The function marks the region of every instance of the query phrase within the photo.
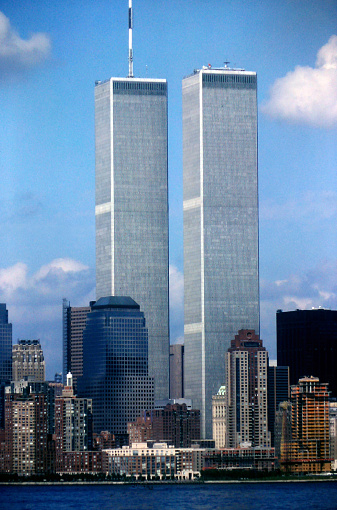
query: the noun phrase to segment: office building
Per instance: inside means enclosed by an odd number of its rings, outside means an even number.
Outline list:
[[[90,305],[85,307],[74,307],[70,306],[70,302],[63,298],[63,379],[63,383],[66,384],[67,373],[72,373],[74,391],[76,394],[77,388],[77,379],[83,375],[83,331],[85,327],[87,314],[91,311],[91,307],[94,302],[90,302]]]
[[[258,193],[257,170],[257,73],[226,68],[214,69],[210,67],[197,70],[183,81],[183,169],[184,249],[184,293],[185,397],[193,399],[193,407],[201,409],[202,437],[210,437],[212,433],[212,397],[224,382],[225,358],[231,340],[239,329],[253,329],[259,334],[259,275],[258,252]]]
[[[4,413],[5,391],[5,386],[10,383],[12,376],[12,324],[8,322],[8,311],[5,303],[0,303],[0,428],[4,428]]]
[[[302,473],[317,473],[330,471],[331,465],[329,442],[329,397],[328,384],[320,382],[318,378],[312,376],[301,378],[296,385],[291,386],[291,438],[287,441],[283,438],[281,445],[281,453],[280,464],[283,471]]]
[[[335,469],[336,471],[337,465],[337,402],[335,401],[329,403],[329,417],[330,439],[330,457],[334,463]]]
[[[127,78],[115,78],[102,82],[96,82],[95,91],[96,165],[96,297],[129,295],[138,303],[146,318],[149,338],[149,375],[155,379],[155,398],[165,398],[169,397],[169,355],[168,216],[167,159],[167,81],[162,79],[142,79],[131,76]]]
[[[217,394],[212,397],[212,417],[213,437],[215,444],[215,449],[225,448],[226,444],[226,436],[227,414],[227,399],[226,388],[225,386],[221,386],[218,391]]]
[[[227,354],[227,365],[226,380],[227,404],[226,447],[236,448],[243,444],[249,444],[254,447],[270,447],[270,435],[268,427],[267,386],[268,353],[262,345],[262,341],[254,330],[240,330],[232,342]]]
[[[12,358],[12,379],[14,382],[18,382],[23,379],[38,382],[45,382],[45,362],[42,348],[39,339],[36,340],[19,340],[17,344],[13,345]]]
[[[303,377],[312,375],[328,383],[332,398],[337,396],[337,311],[319,308],[308,310],[299,310],[284,312],[279,309],[276,315],[277,325],[277,361],[278,365],[289,366],[290,374],[290,385],[297,384],[298,380]]]
[[[92,399],[93,409],[94,432],[109,431],[118,439],[118,434],[126,438],[127,430],[127,423],[133,421],[147,409],[153,409],[154,402],[153,387],[153,379],[148,376],[148,333],[145,322],[144,314],[137,303],[129,297],[113,297],[100,298],[92,307],[92,311],[88,314],[86,327],[83,333],[83,377],[78,379],[78,395]]]
[[[268,369],[268,420],[269,430],[271,434],[271,446],[274,447],[275,427],[275,418],[276,414],[279,409],[279,404],[285,401],[289,401],[290,397],[289,368],[290,367],[273,365],[269,364]]]
[[[170,398],[179,399],[184,397],[184,345],[180,344],[174,344],[170,346]]]

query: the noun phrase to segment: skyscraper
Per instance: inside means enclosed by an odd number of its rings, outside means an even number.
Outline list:
[[[184,328],[185,350],[185,397],[193,399],[193,407],[201,409],[203,437],[211,437],[211,407],[212,397],[224,382],[225,372],[225,354],[234,335],[241,329],[253,329],[259,333],[258,212],[257,161],[257,73],[226,68],[214,69],[205,67],[183,80],[183,109],[184,261],[185,321]]]
[[[332,397],[337,397],[337,373],[336,369],[337,359],[337,311],[327,309],[320,308],[308,310],[297,310],[285,312],[279,309],[276,315],[277,329],[277,361],[279,365],[284,365],[289,366],[290,372],[290,384],[295,385],[300,378],[312,375],[329,383],[329,389]]]
[[[138,302],[146,317],[149,334],[149,374],[154,377],[156,398],[167,398],[169,394],[169,312],[168,289],[168,199],[167,174],[167,80],[131,78],[112,78],[104,82],[96,82],[95,93],[96,157],[96,298],[114,295],[128,295]]]
[[[83,331],[85,327],[87,315],[91,311],[91,307],[94,302],[90,302],[90,305],[86,307],[71,307],[70,302],[63,298],[63,382],[66,384],[68,372],[72,373],[72,379],[75,394],[77,390],[77,379],[83,375]]]
[[[93,409],[94,432],[109,431],[116,435],[127,435],[127,423],[133,421],[147,409],[153,409],[153,379],[148,376],[148,335],[144,315],[135,301],[128,297],[114,297],[100,298],[92,307],[92,311],[88,314],[86,327],[83,333],[83,377],[78,379],[78,392],[80,396],[92,399]]]
[[[241,443],[249,442],[254,447],[270,447],[270,434],[268,428],[267,383],[268,353],[263,346],[259,336],[255,334],[254,330],[240,330],[232,342],[227,354],[226,392],[227,398],[226,447],[238,448]]]

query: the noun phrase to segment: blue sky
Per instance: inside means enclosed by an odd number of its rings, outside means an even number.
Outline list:
[[[183,331],[182,143],[181,79],[202,65],[221,66],[226,59],[234,66],[258,72],[261,320],[261,336],[271,355],[275,359],[275,313],[278,308],[285,310],[321,306],[337,309],[337,265],[336,242],[337,190],[337,2],[330,0],[239,1],[211,0],[134,0],[134,75],[144,77],[167,78],[169,85],[169,170],[171,301],[171,342],[182,340]],[[128,49],[127,0],[70,1],[46,2],[39,0],[2,1],[0,7],[0,158],[2,182],[0,208],[1,255],[0,260],[0,301],[7,303],[15,338],[40,338],[46,355],[48,378],[61,369],[61,304],[64,296],[75,306],[86,305],[95,295],[94,170],[94,82],[114,76],[126,76],[128,72]]]

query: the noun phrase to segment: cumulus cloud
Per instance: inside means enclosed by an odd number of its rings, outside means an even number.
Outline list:
[[[29,39],[22,39],[12,26],[9,19],[0,11],[0,72],[2,77],[9,76],[31,69],[45,61],[49,57],[51,46],[49,35],[42,33],[33,33]]]
[[[184,317],[184,281],[183,274],[175,265],[170,265],[169,271],[170,291],[170,331],[171,343],[183,343]]]
[[[73,306],[87,306],[90,300],[95,299],[95,281],[94,272],[87,266],[78,261],[68,258],[54,260],[38,269],[35,273],[31,273],[27,265],[21,262],[9,267],[0,269],[0,302],[6,303],[9,314],[9,319],[13,326],[13,343],[19,338],[40,338],[46,359],[47,374],[50,379],[56,371],[62,370],[62,301],[64,297],[68,298]]]
[[[293,275],[290,275],[285,279],[273,281],[262,280],[260,283],[261,311],[261,336],[264,340],[264,344],[270,352],[272,357],[276,357],[276,310],[281,309],[284,311],[289,311],[297,309],[308,309],[321,307],[332,309],[337,309],[337,260],[323,262],[305,273]]]
[[[270,97],[267,102],[263,104],[261,110],[270,116],[292,122],[305,123],[317,127],[326,127],[330,128],[337,125],[337,35],[332,35],[327,43],[318,52],[315,68],[307,66],[297,66],[294,71],[290,72],[285,76],[276,80],[270,91]]]

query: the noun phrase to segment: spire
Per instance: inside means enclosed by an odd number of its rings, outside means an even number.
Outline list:
[[[132,1],[133,0],[129,0],[129,55],[128,59],[129,65],[129,73],[128,77],[131,78],[133,77],[133,59],[132,38],[133,18]]]

